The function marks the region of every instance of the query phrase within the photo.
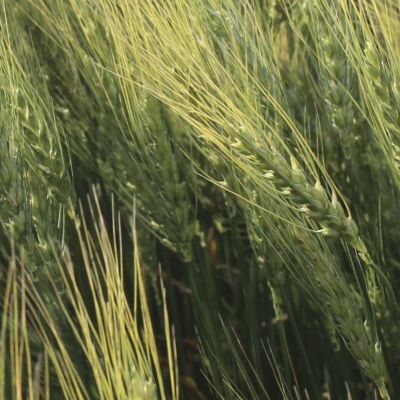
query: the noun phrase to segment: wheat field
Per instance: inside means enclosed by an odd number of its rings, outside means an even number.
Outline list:
[[[389,0],[0,0],[0,400],[148,400],[268,399],[397,400],[400,396],[400,120],[400,1]]]

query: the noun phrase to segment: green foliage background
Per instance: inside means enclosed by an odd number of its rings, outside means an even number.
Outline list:
[[[399,280],[400,96],[400,2],[392,0],[0,0],[0,300],[0,396],[5,399],[324,399],[397,399],[399,390],[400,336]]]

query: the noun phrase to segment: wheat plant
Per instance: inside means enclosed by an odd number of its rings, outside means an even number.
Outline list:
[[[8,399],[369,399],[396,399],[400,391],[398,366],[400,362],[400,309],[397,289],[400,277],[399,228],[399,81],[400,5],[394,0],[1,0],[0,23],[0,398]]]

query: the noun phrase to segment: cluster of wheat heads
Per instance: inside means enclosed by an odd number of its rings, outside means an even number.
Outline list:
[[[398,365],[400,361],[399,254],[399,89],[400,4],[393,0],[1,0],[0,85],[0,205],[1,269],[0,396],[12,399],[130,399],[176,398],[190,399],[395,398],[400,391]]]

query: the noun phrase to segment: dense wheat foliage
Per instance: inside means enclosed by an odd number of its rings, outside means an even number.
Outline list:
[[[0,400],[216,399],[384,399],[400,399],[400,247],[400,1],[389,0],[0,0]]]

